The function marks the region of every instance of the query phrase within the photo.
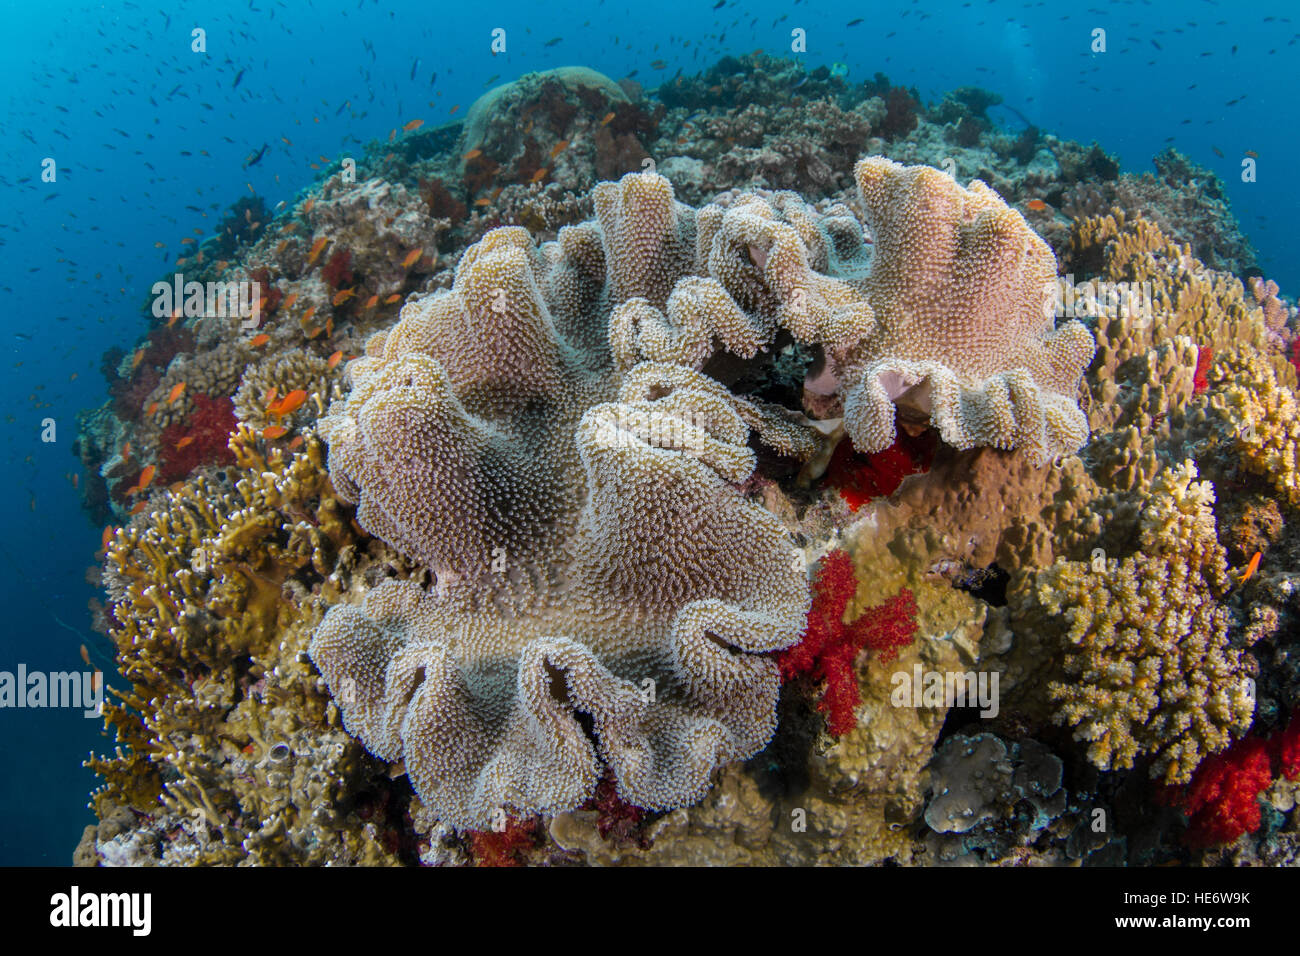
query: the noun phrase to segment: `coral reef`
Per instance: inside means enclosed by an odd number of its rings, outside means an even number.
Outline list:
[[[237,202],[220,231],[175,263],[199,280],[257,282],[264,307],[256,330],[226,317],[155,317],[135,350],[106,353],[107,402],[79,418],[84,500],[106,529],[105,624],[127,685],[105,710],[119,748],[90,762],[104,783],[76,860],[84,864],[724,865],[901,864],[957,865],[1284,864],[1300,858],[1300,647],[1295,306],[1263,277],[1213,175],[1170,150],[1149,175],[1127,173],[1100,147],[1061,140],[1026,123],[1008,128],[996,93],[964,87],[931,104],[879,74],[864,81],[755,52],[648,89],[573,67],[526,76],[487,92],[462,121],[376,139],[357,156],[356,182],[335,161],[292,203]],[[990,692],[977,700],[896,691],[935,677]]]

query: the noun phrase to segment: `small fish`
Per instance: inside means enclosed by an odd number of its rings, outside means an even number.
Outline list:
[[[1212,146],[1212,151],[1220,158],[1225,158],[1225,154],[1216,146]]]
[[[460,109],[460,104],[456,104],[449,110],[449,115],[453,115]]]
[[[311,197],[304,205],[302,209],[302,213],[304,216],[310,213],[315,204],[315,199]]]
[[[301,407],[306,401],[308,396],[305,390],[299,389],[294,389],[278,402],[276,410],[279,415],[284,415],[289,414]]]
[[[138,482],[136,486],[137,490],[144,490],[152,481],[156,473],[156,466],[152,465],[148,465],[142,471]]]
[[[325,360],[325,364],[332,368],[339,364],[343,359],[343,350],[341,349],[336,352],[327,359]]]
[[[286,297],[283,303],[283,307],[287,309],[292,307],[295,302],[299,299],[299,293],[295,292]]]
[[[1239,581],[1243,584],[1251,578],[1258,568],[1263,553],[1257,551],[1251,559],[1244,573],[1240,576]]]
[[[292,142],[286,137],[282,136],[280,137],[282,141],[286,146],[293,146]]]
[[[864,22],[864,18],[856,18],[846,24],[846,27],[853,27],[858,25]]]
[[[385,299],[385,304],[388,305],[393,304],[401,300],[402,297],[400,293],[393,293]]]
[[[424,124],[424,120],[420,119],[416,119],[410,121],[403,125],[402,129],[408,132],[416,130]]]
[[[146,410],[146,414],[149,416],[153,416],[156,412],[159,406],[158,402],[155,401],[150,403],[150,404]]]
[[[101,551],[107,551],[109,544],[114,536],[114,529],[112,525],[107,525],[103,530],[101,538]]]
[[[264,332],[254,337],[249,343],[250,347],[257,348],[267,344],[270,340],[270,336]]]
[[[265,393],[264,400],[268,407],[275,402],[278,396],[278,389],[273,386]]]
[[[316,312],[317,308],[315,305],[311,305],[304,313],[299,322],[304,325],[312,318]]]
[[[147,503],[143,500],[138,502],[129,510],[128,514],[133,516],[143,511]],[[128,489],[128,493],[133,493],[140,489]]]
[[[179,450],[185,448],[194,441],[194,436],[187,436],[176,443],[175,449]]]
[[[1252,150],[1245,150],[1245,155],[1249,157],[1255,159],[1259,159],[1259,154]]]
[[[309,251],[307,265],[312,265],[319,257],[329,242],[329,237],[322,236],[315,240]]]
[[[561,140],[553,146],[550,152],[550,158],[553,160],[569,146],[569,140]]]
[[[363,307],[366,311],[374,308],[378,305],[379,298],[377,294],[370,297],[365,303]]]
[[[185,237],[180,240],[180,244],[184,245],[193,244],[195,240],[190,237]]]
[[[1039,212],[1046,210],[1049,205],[1042,200],[1037,198],[1029,200],[1026,204],[1026,207],[1032,211]]]
[[[261,434],[263,438],[270,440],[278,439],[289,432],[287,427],[280,425],[271,425],[263,429]]]
[[[608,112],[600,121],[599,126],[605,126],[615,118],[615,112]]]
[[[475,159],[483,155],[482,149],[475,148],[464,154],[463,160],[468,161]]]
[[[144,348],[140,348],[134,353],[132,361],[132,370],[136,369],[144,359],[146,352]]]
[[[219,260],[215,263],[214,267],[217,271],[221,272],[227,269],[229,264],[227,260]]]
[[[419,260],[423,253],[423,247],[417,247],[409,252],[401,262],[402,269],[409,268]]]
[[[546,167],[542,167],[535,172],[530,178],[530,183],[536,183],[542,180],[548,175],[549,171]]]
[[[332,298],[332,305],[336,306],[340,305],[348,299],[356,295],[355,290],[351,289],[346,289],[338,292]]]
[[[299,448],[303,443],[303,435],[296,435],[288,444],[288,449],[293,450]]]
[[[168,394],[167,399],[167,404],[174,404],[183,394],[186,387],[186,383],[182,381],[172,387]]]
[[[661,70],[665,69],[667,65],[664,60],[659,59],[654,61],[650,64],[651,68],[657,70]]]
[[[490,205],[491,200],[486,197],[481,197],[483,198],[476,199],[474,205],[476,206],[485,207]]]

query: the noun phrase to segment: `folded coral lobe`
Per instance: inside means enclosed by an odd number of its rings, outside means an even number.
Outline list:
[[[392,580],[368,592],[360,605],[334,606],[316,630],[309,649],[350,730],[383,760],[402,761],[421,800],[453,827],[487,828],[498,815],[559,811],[582,805],[608,768],[622,798],[639,807],[668,809],[699,800],[716,766],[757,753],[773,734],[780,673],[767,653],[791,645],[800,635],[809,602],[806,575],[779,521],[736,489],[756,467],[747,441],[761,411],[688,366],[614,362],[609,317],[630,298],[663,304],[694,261],[690,210],[674,207],[670,187],[658,176],[630,176],[599,188],[599,230],[579,226],[537,252],[520,229],[494,230],[462,257],[452,289],[409,302],[396,328],[377,336],[350,369],[354,389],[320,424],[330,444],[330,472],[340,496],[357,502],[360,525],[435,572],[434,589]]]
[[[858,450],[873,452],[890,446],[896,437],[895,405],[914,421],[935,425],[944,441],[958,448],[985,446],[1022,450],[1040,460],[1077,451],[1087,439],[1089,426],[1076,400],[1080,380],[1095,351],[1092,334],[1075,320],[1055,329],[1050,308],[1057,263],[1048,245],[997,194],[977,179],[966,189],[938,170],[873,157],[858,162],[855,172],[875,249],[870,274],[862,282],[877,325],[872,335],[855,348],[846,374],[845,425]]]

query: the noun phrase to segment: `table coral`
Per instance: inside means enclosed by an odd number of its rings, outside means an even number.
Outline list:
[[[1217,540],[1212,505],[1215,493],[1207,482],[1196,482],[1196,468],[1191,461],[1157,475],[1142,520],[1139,552],[1121,561],[1108,558],[1099,570],[1088,563],[1060,560],[1037,575],[1037,597],[1049,613],[1062,615],[1068,630],[1063,681],[1053,682],[1048,690],[1057,704],[1057,721],[1075,726],[1074,738],[1087,743],[1089,759],[1102,770],[1131,768],[1139,755],[1152,758],[1151,773],[1170,783],[1185,783],[1203,757],[1221,750],[1249,726],[1254,708],[1249,659],[1230,638],[1231,612],[1220,602],[1228,587],[1226,556]]]

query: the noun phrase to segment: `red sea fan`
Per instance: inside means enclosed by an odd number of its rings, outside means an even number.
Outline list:
[[[160,436],[160,477],[163,482],[170,483],[184,478],[200,465],[233,464],[236,459],[228,447],[229,436],[235,429],[237,424],[231,399],[226,397],[212,399],[196,392],[192,397],[196,409],[184,424],[173,424],[164,428]]]
[[[818,572],[805,636],[800,643],[775,655],[784,680],[805,674],[826,685],[819,707],[826,716],[829,732],[836,736],[843,736],[856,726],[855,709],[860,702],[855,665],[858,654],[868,649],[880,652],[882,661],[892,660],[901,648],[911,643],[916,627],[916,604],[911,592],[906,588],[882,605],[868,609],[851,623],[843,623],[844,612],[856,591],[856,578],[851,559],[847,552],[840,550],[827,555]]]

